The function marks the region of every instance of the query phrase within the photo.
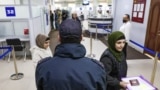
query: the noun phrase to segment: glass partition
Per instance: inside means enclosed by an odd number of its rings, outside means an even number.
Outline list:
[[[14,34],[13,25],[11,21],[0,21],[0,37],[7,36],[13,36]]]

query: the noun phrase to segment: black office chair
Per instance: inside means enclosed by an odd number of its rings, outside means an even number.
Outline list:
[[[6,39],[7,46],[8,45],[14,47],[15,52],[18,51],[23,51],[24,53],[24,62],[26,59],[26,50],[25,45],[23,45],[19,38],[13,38],[11,39]],[[9,55],[8,62],[10,62],[10,58],[11,54],[10,52]]]

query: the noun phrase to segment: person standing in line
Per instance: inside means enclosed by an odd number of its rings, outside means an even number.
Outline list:
[[[111,14],[109,10],[106,11],[106,16],[107,18],[111,18]]]
[[[58,30],[59,29],[59,25],[61,22],[62,17],[61,19],[62,16],[61,15],[61,10],[59,9],[58,8],[55,12],[55,29]]]
[[[82,11],[80,15],[81,21],[84,21],[84,15]]]
[[[127,68],[128,68],[125,56],[122,50],[123,50],[123,49],[125,45],[125,37],[123,33],[119,31],[117,31],[112,33],[111,33],[108,38],[108,47],[103,53],[101,56],[100,61],[101,62],[103,63],[107,74],[106,76],[107,80],[107,89],[105,90],[121,90],[122,88],[124,89],[126,88],[128,83],[126,82],[121,81],[122,76],[123,77],[126,77],[127,73]]]
[[[124,48],[123,51],[125,53],[125,57],[127,57],[127,49],[128,43],[130,39],[130,32],[131,28],[130,15],[129,14],[125,14],[123,17],[123,24],[120,28],[119,30],[124,33],[124,34],[126,38],[126,43]]]
[[[81,25],[81,22],[78,17],[76,12],[73,12],[72,15],[72,19],[79,22]]]
[[[66,20],[68,17],[68,11],[66,10],[62,10],[62,21]]]
[[[103,10],[99,9],[97,14],[97,18],[102,18],[103,14],[102,16],[102,11]]]
[[[55,29],[54,28],[53,21],[54,23],[54,15],[52,11],[50,9],[50,20],[51,30]]]
[[[50,47],[49,48],[50,42],[50,38],[42,34],[38,34],[36,38],[36,46],[31,47],[30,50],[32,55],[32,59],[35,67],[36,67],[38,62],[42,59],[48,57],[53,57]]]
[[[106,74],[104,68],[99,61],[89,58],[85,57],[86,51],[85,47],[80,43],[82,39],[82,30],[81,26],[79,22],[72,19],[66,19],[60,24],[59,33],[59,37],[60,43],[55,49],[54,57],[52,58],[47,58],[40,61],[37,66],[36,71],[36,76],[35,74],[37,90],[106,90]]]

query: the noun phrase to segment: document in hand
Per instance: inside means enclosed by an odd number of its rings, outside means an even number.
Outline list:
[[[153,86],[150,82],[143,78],[145,77],[141,76],[138,76],[136,77],[130,77],[122,78],[122,82],[123,81],[130,83],[127,85],[127,90],[157,90],[157,88]]]

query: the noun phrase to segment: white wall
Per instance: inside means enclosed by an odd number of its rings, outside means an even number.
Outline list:
[[[20,4],[20,0],[15,0],[15,4]]]
[[[0,22],[0,36],[10,36],[14,35],[13,23],[10,21],[6,21],[4,22]]]
[[[10,5],[15,4],[20,4],[20,0],[0,0],[0,5],[5,5],[8,4],[6,5],[12,4]]]
[[[22,6],[18,5],[14,5],[10,7],[15,7],[15,11],[16,15],[15,17],[7,17],[6,14],[5,7],[8,7],[9,5],[6,6],[0,6],[0,11],[1,15],[0,13],[0,19],[26,19],[30,17],[29,14],[29,6],[25,5]],[[31,6],[32,8],[32,15],[33,17],[37,17],[40,16],[40,8],[42,7],[38,6]]]
[[[132,33],[131,37],[131,41],[132,40],[136,42],[139,43],[139,44],[144,46],[145,42],[146,35],[147,29],[148,19],[149,15],[150,3],[151,0],[146,0],[145,14],[144,18],[144,22],[141,24],[142,23],[131,22],[133,23],[133,27],[131,33]],[[140,51],[143,52],[143,49],[136,46],[132,44],[130,45],[133,47],[136,47],[134,48]],[[133,33],[137,32],[136,33],[136,34]]]
[[[31,4],[34,5],[45,5],[45,1],[47,0],[31,0]]]
[[[130,34],[131,32],[130,39],[138,43],[139,44],[144,46],[145,39],[147,28],[148,19],[149,13],[150,4],[150,0],[146,0],[146,6],[145,11],[144,22],[142,23],[132,22],[132,28]],[[116,0],[116,1],[114,0],[114,4],[112,5],[115,5],[114,14],[113,30],[114,31],[119,30],[119,29],[122,24],[122,19],[124,14],[129,14],[131,16],[133,4],[133,0]],[[143,49],[138,47],[139,46],[134,45],[131,43],[129,43],[129,45],[141,52],[143,52]]]
[[[45,0],[29,0],[31,1],[31,5],[44,5],[45,4]],[[23,0],[23,4],[28,4],[28,0]]]
[[[46,21],[46,12],[45,14],[44,9],[42,6],[40,9],[40,15],[36,17],[33,17],[33,18],[29,20],[30,24],[29,23],[30,31],[30,46],[36,45],[35,44],[35,40],[36,36],[40,33],[43,34],[48,35],[50,31],[50,26],[48,25],[50,25],[49,21],[47,26]],[[48,14],[48,22],[49,20],[49,13]],[[37,15],[35,14],[33,14],[33,16]],[[46,11],[49,12],[48,10]]]
[[[15,36],[29,36],[24,34],[24,29],[29,29],[29,27],[28,20],[13,20],[13,25]]]
[[[119,29],[122,24],[122,19],[124,14],[129,14],[131,17],[132,8],[133,0],[115,0],[113,1],[117,4],[115,4],[116,8],[115,6],[114,16],[113,29],[113,31],[118,30],[119,30]]]
[[[21,18],[22,19],[29,18],[29,10],[28,6],[10,6],[13,7],[15,8],[15,15],[16,13],[15,17],[7,17],[6,14],[5,7],[9,7],[9,5],[5,6],[0,6],[0,19],[20,19]]]
[[[0,0],[0,4],[2,5],[9,4],[14,4],[15,3],[14,0]]]
[[[32,8],[32,15],[33,17],[37,17],[40,16],[40,12],[41,8],[40,6],[31,6]]]
[[[35,40],[36,36],[40,33],[44,33],[44,31],[42,31],[41,24],[41,19],[42,18],[38,17],[31,20],[33,20],[33,28],[34,32],[33,30],[34,38],[34,39],[32,38],[34,40]]]

